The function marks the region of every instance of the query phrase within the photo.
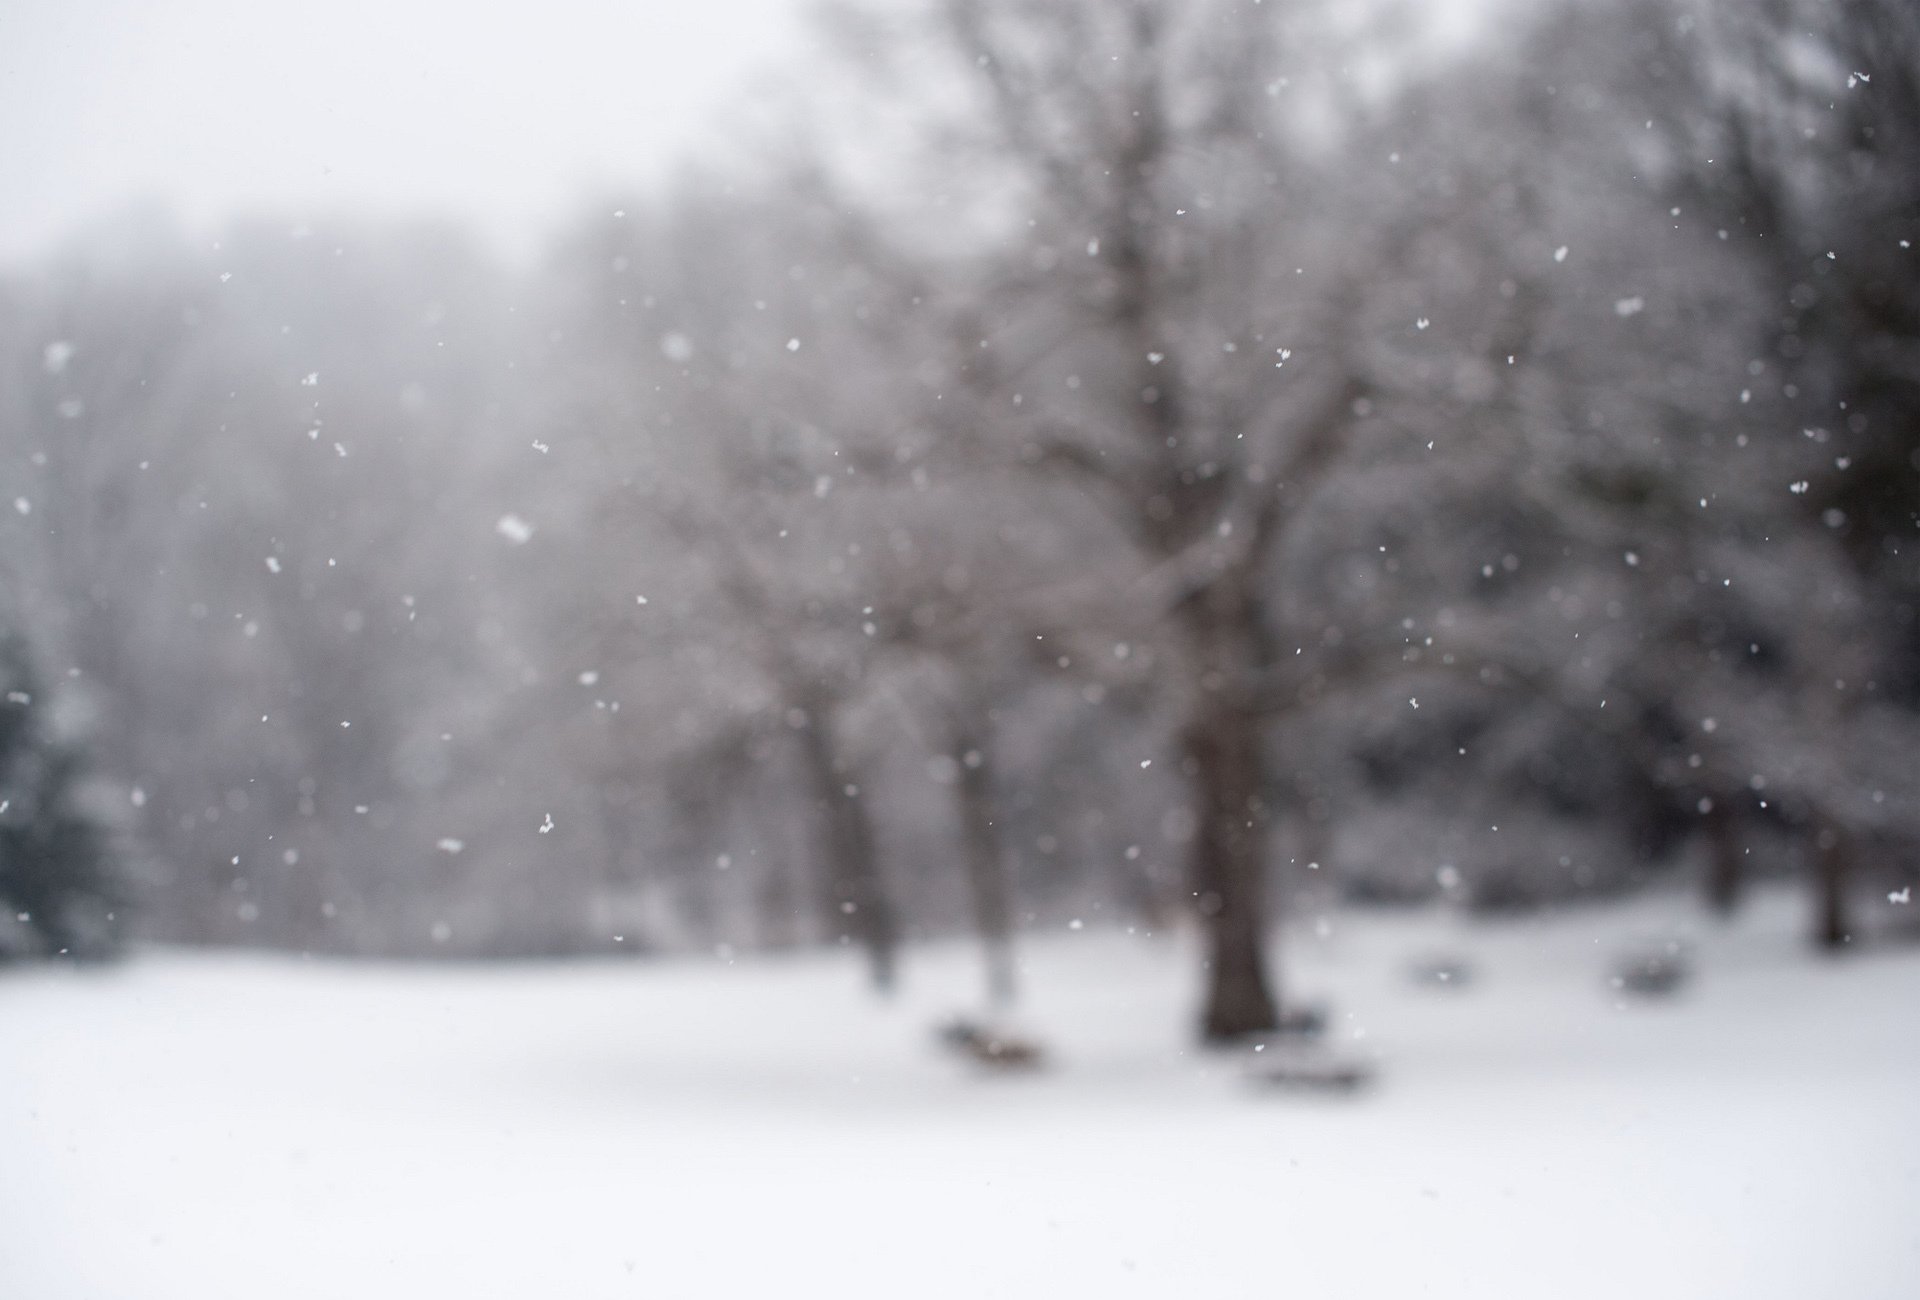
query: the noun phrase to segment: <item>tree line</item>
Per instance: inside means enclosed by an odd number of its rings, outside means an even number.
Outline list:
[[[501,266],[455,226],[241,221],[210,247],[148,219],[103,226],[0,280],[6,624],[33,646],[93,764],[92,800],[141,930],[157,939],[352,952],[500,955],[846,943],[884,988],[915,935],[979,933],[994,996],[1013,995],[1018,930],[1076,920],[1198,929],[1207,970],[1202,1032],[1223,1039],[1273,1028],[1288,1012],[1271,947],[1276,918],[1339,897],[1515,908],[1619,891],[1685,871],[1724,909],[1754,876],[1804,874],[1822,944],[1847,945],[1915,862],[1920,340],[1920,17],[1896,2],[1716,7],[1684,0],[1533,6],[1442,42],[1413,10],[1231,0],[948,0],[830,14],[795,104],[737,158],[580,214],[530,269]],[[9,848],[0,893],[33,875]]]

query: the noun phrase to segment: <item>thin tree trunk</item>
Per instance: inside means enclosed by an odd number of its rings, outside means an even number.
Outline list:
[[[1816,899],[1816,921],[1814,939],[1817,946],[1829,952],[1841,950],[1850,943],[1853,929],[1850,915],[1849,884],[1852,874],[1853,842],[1846,830],[1829,818],[1821,816],[1815,819],[1814,850],[1814,879]]]
[[[1294,797],[1298,811],[1295,866],[1282,884],[1293,887],[1291,892],[1284,888],[1280,893],[1281,910],[1285,910],[1292,895],[1298,893],[1303,882],[1315,880],[1317,876],[1306,873],[1318,873],[1318,880],[1333,879],[1332,857],[1334,846],[1333,828],[1324,804],[1312,796],[1296,781]]]
[[[1192,858],[1193,885],[1207,938],[1206,992],[1201,1032],[1208,1041],[1226,1041],[1278,1028],[1277,1004],[1265,958],[1265,840],[1260,798],[1265,784],[1259,718],[1244,709],[1211,706],[1190,727],[1185,738],[1198,820]]]
[[[1723,917],[1732,915],[1743,899],[1745,880],[1744,848],[1741,844],[1733,811],[1724,800],[1714,800],[1704,819],[1709,855],[1705,885],[1707,901],[1712,910]]]
[[[795,922],[796,892],[789,874],[789,866],[783,854],[768,864],[755,892],[759,940],[762,947],[772,950],[788,949],[796,943]]]
[[[881,876],[873,829],[860,791],[837,756],[828,713],[822,708],[807,709],[807,722],[798,732],[803,763],[814,797],[826,885],[824,900],[828,910],[828,932],[838,938],[859,943],[867,955],[871,983],[877,992],[890,993],[896,984],[898,926],[892,903]]]
[[[952,756],[958,765],[956,801],[977,932],[984,952],[989,1002],[1002,1008],[1013,1004],[1017,992],[1012,940],[1013,928],[1010,883],[999,833],[996,827],[992,769],[987,747],[970,734],[961,731],[952,745]]]

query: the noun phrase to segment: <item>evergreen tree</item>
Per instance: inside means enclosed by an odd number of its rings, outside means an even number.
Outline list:
[[[46,697],[38,690],[25,649],[17,638],[0,636],[0,781],[0,904],[27,939],[27,952],[94,959],[110,955],[119,943],[121,902],[106,831],[84,807],[80,796],[83,768],[79,755],[56,735],[48,720]]]

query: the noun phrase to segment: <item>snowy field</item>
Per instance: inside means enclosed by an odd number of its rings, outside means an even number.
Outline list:
[[[1675,935],[1671,899],[1505,926],[1388,914],[1346,914],[1327,935],[1295,937],[1288,966],[1303,993],[1331,998],[1339,1037],[1381,1062],[1379,1085],[1359,1097],[1300,1097],[1250,1087],[1238,1057],[1195,1052],[1188,1043],[1193,965],[1184,942],[1081,930],[1028,942],[1029,1023],[1055,1051],[1055,1068],[1033,1077],[983,1077],[939,1053],[929,1027],[973,995],[974,956],[959,944],[913,954],[902,998],[883,1007],[862,995],[852,962],[824,957],[476,968],[358,966],[263,957],[156,954],[113,971],[8,973],[0,990],[0,1295],[10,1300],[556,1300],[646,1296],[1188,1296],[1892,1299],[1920,1294],[1920,949],[1883,949],[1823,963],[1801,948],[1799,900],[1774,897],[1729,930],[1689,922],[1699,976],[1677,1000],[1621,1005],[1603,979],[1609,958],[1631,943]],[[1479,978],[1454,991],[1415,987],[1407,963],[1449,949],[1470,955]]]

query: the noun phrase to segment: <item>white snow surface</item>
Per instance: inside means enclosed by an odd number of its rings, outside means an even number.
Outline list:
[[[1050,1070],[989,1078],[940,1053],[932,1026],[973,999],[977,963],[964,944],[914,950],[897,1000],[875,1002],[845,955],[449,968],[158,952],[109,970],[6,973],[0,986],[0,1295],[13,1300],[395,1300],[798,1295],[852,1297],[1120,1296],[1886,1298],[1920,1295],[1920,949],[1887,947],[1822,961],[1803,948],[1799,900],[1775,895],[1724,929],[1668,898],[1496,926],[1411,914],[1340,913],[1326,936],[1292,935],[1287,967],[1303,997],[1329,999],[1338,1040],[1380,1062],[1379,1085],[1359,1097],[1305,1097],[1255,1089],[1241,1073],[1248,1055],[1199,1052],[1189,1041],[1195,962],[1189,941],[1088,928],[1026,938],[1027,1025],[1054,1053]],[[1624,947],[1678,935],[1693,943],[1698,977],[1675,1001],[1621,1003],[1604,974]],[[1467,955],[1478,977],[1459,991],[1416,988],[1406,967],[1437,950]]]

